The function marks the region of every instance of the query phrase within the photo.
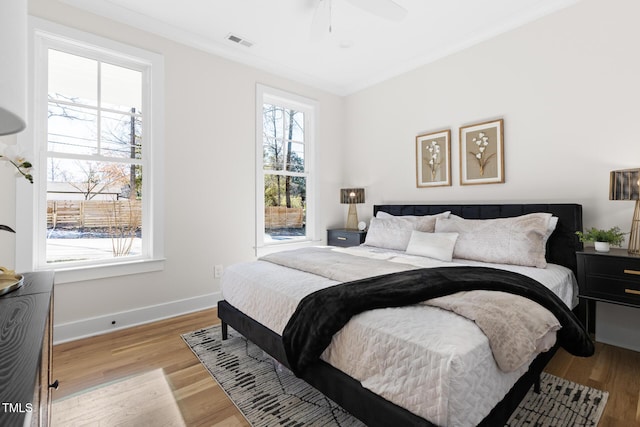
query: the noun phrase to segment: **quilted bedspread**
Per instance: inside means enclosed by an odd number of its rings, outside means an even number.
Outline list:
[[[320,358],[361,382],[364,387],[440,426],[473,426],[483,419],[526,370],[526,366],[514,372],[504,372],[499,369],[492,355],[487,338],[473,322],[446,310],[421,304],[403,307],[375,309],[356,314],[335,336]],[[312,292],[339,284],[344,279],[333,279],[263,261],[254,261],[234,265],[227,268],[222,279],[221,288],[224,299],[241,311],[280,335],[300,301]],[[423,257],[409,256],[403,253],[366,247],[341,248],[340,250],[361,257],[418,268],[468,265],[496,267],[525,274],[542,283],[557,294],[569,308],[575,304],[577,284],[571,270],[552,264],[545,269],[527,267],[478,263],[456,260],[452,263],[446,263]]]
[[[501,291],[524,296],[545,307],[557,318],[562,326],[558,333],[560,345],[572,354],[586,357],[594,354],[594,344],[576,317],[558,297],[546,287],[534,280],[521,274],[493,268],[464,266],[420,269],[382,275],[344,283],[317,291],[305,297],[299,304],[284,330],[283,339],[289,363],[294,373],[300,375],[308,366],[316,361],[331,342],[333,336],[355,315],[367,310],[416,304],[425,300],[464,291],[477,290]]]

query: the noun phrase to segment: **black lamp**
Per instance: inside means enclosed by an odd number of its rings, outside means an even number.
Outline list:
[[[349,204],[348,216],[347,218],[346,229],[358,229],[358,221],[357,210],[355,204],[360,203],[364,203],[365,199],[365,192],[364,188],[345,188],[340,190],[340,199],[342,204]]]
[[[635,207],[631,227],[628,250],[629,254],[640,254],[640,169],[615,170],[610,173],[610,191],[609,200],[635,200]]]

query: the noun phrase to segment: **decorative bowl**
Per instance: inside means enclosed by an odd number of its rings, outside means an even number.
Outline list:
[[[0,267],[0,296],[4,295],[19,288],[23,285],[24,281],[24,277],[19,274],[15,274],[15,272],[4,267]]]

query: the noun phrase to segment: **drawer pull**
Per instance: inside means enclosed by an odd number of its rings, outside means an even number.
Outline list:
[[[340,240],[346,241],[347,239],[346,237],[338,236],[337,235],[337,239]]]
[[[638,275],[640,275],[640,271],[636,270],[632,270],[626,269],[624,271],[625,274]]]
[[[625,289],[625,293],[637,295],[640,295],[640,290],[630,289]]]

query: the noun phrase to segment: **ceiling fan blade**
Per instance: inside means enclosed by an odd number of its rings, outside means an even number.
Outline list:
[[[364,10],[383,18],[394,21],[400,21],[404,19],[407,13],[406,9],[391,0],[347,0],[352,4]]]
[[[327,34],[331,32],[331,0],[319,0],[314,14],[311,26],[311,41],[318,41],[324,38]]]

